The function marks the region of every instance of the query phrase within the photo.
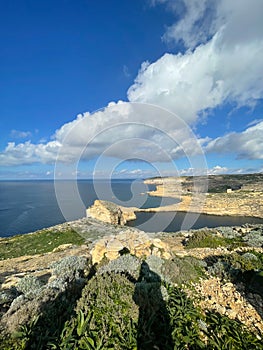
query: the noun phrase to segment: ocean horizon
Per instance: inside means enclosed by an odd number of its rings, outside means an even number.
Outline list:
[[[93,204],[96,199],[108,200],[124,206],[135,206],[143,208],[160,206],[161,198],[148,196],[146,192],[154,189],[155,185],[144,185],[143,180],[127,179],[101,179],[94,181],[92,179],[64,180],[26,180],[0,180],[0,237],[11,236],[31,232],[65,222],[79,219],[86,216],[86,209]],[[77,184],[76,195],[72,192],[73,184]],[[174,202],[174,199],[166,199],[167,204]]]
[[[149,208],[162,206],[178,202],[178,200],[171,198],[164,198],[148,195],[146,191],[153,191],[156,185],[145,185],[142,179],[112,179],[110,180],[102,179],[94,181],[92,179],[64,180],[40,180],[0,180],[0,237],[7,237],[32,232],[69,221],[73,221],[82,218],[86,216],[86,209],[93,204],[96,199],[111,201],[122,206],[144,208]],[[128,223],[129,226],[136,227],[142,230],[150,232],[157,232],[161,231],[174,232],[184,228],[183,223],[186,217],[186,213],[180,212],[169,212],[147,213],[141,212],[137,214],[137,219]],[[204,227],[231,226],[236,226],[248,223],[263,223],[263,219],[257,218],[207,215],[203,214],[199,215],[187,213],[190,223],[195,222],[189,228],[197,229]]]

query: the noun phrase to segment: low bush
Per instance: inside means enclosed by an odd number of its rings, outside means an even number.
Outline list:
[[[207,248],[205,247],[213,248],[217,248],[221,246],[226,246],[227,244],[226,239],[222,237],[217,236],[209,231],[201,230],[194,232],[193,234],[185,243],[186,248],[190,249],[195,248]]]

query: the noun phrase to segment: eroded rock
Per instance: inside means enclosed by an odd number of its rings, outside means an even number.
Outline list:
[[[114,236],[112,235],[104,237],[98,240],[94,243],[91,251],[92,259],[92,263],[98,263],[105,257],[110,260],[115,259],[122,255],[122,251],[125,250],[138,257],[146,257],[152,254],[163,258],[167,259],[171,258],[171,251],[168,245],[164,242],[157,238],[152,237],[144,232],[140,231],[132,230],[127,230]]]

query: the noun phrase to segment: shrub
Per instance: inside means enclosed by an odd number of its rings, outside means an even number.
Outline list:
[[[174,283],[178,285],[185,284],[192,282],[197,282],[200,277],[205,277],[204,262],[192,257],[187,256],[182,258],[175,257],[171,260],[164,260],[162,267],[162,276],[164,276],[164,281],[170,283]]]
[[[221,260],[216,261],[213,265],[208,267],[207,270],[210,275],[217,277],[223,280],[223,279],[227,279],[230,267],[229,264]]]
[[[136,324],[138,317],[138,308],[133,300],[134,284],[120,274],[106,274],[95,276],[89,281],[83,290],[82,295],[76,307],[76,316],[69,322],[65,326],[63,333],[60,338],[62,343],[60,349],[68,349],[69,344],[73,344],[73,348],[79,348],[82,343],[94,342],[94,347],[86,345],[88,349],[132,349],[136,344]]]
[[[238,321],[229,319],[227,316],[221,315],[218,313],[212,313],[208,312],[205,321],[208,327],[205,333],[207,337],[207,349],[216,349],[220,350],[222,349],[237,350],[235,349],[246,350],[248,349],[253,350],[262,350],[263,348],[262,340],[257,338],[256,335],[246,329],[246,327]]]
[[[263,269],[263,260],[261,261],[256,254],[251,252],[249,253],[237,253],[235,252],[228,256],[226,256],[226,260],[228,264],[237,269],[241,270],[241,272],[252,270]]]
[[[247,243],[247,245],[254,247],[263,247],[263,233],[259,231],[249,231],[251,232],[247,234],[243,237],[243,241]]]
[[[39,293],[43,285],[38,278],[32,275],[28,275],[19,280],[19,281],[16,286],[17,290],[25,295],[26,297],[31,299],[32,298],[36,297]]]
[[[135,279],[135,280],[138,279],[140,271],[140,260],[136,257],[129,254],[126,254],[116,259],[111,261],[105,265],[101,266],[98,270],[98,274],[108,273],[112,273],[112,272],[116,273],[127,274],[128,273],[131,277]]]
[[[53,270],[54,275],[59,277],[63,280],[67,280],[71,281],[74,279],[79,279],[83,276],[85,268],[87,268],[87,260],[85,257],[75,256],[68,256],[54,263],[50,266]]]
[[[222,237],[215,236],[214,234],[209,231],[205,231],[203,230],[201,231],[196,231],[185,243],[186,248],[190,249],[195,248],[203,248],[207,247],[212,248],[216,248],[220,246],[226,246],[227,244],[226,240]]]

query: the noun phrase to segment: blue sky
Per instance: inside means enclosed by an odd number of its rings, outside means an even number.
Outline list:
[[[0,66],[1,87],[0,96],[0,162],[2,179],[70,177],[77,175],[84,178],[93,176],[138,177],[200,173],[207,171],[212,174],[258,172],[263,170],[263,24],[261,19],[263,4],[261,0],[221,0],[214,2],[203,0],[113,0],[109,1],[69,0],[15,0],[0,2],[0,37],[1,43]]]

